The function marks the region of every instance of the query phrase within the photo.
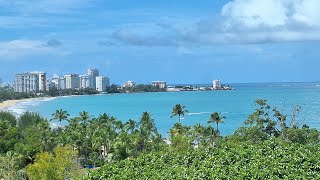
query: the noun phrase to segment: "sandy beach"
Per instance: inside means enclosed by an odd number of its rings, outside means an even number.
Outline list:
[[[30,98],[26,99],[14,100],[8,100],[1,103],[0,104],[0,111],[2,111],[6,110],[11,107],[14,106],[19,103],[25,102],[38,100],[42,100],[49,99],[49,97],[41,97],[37,98]]]

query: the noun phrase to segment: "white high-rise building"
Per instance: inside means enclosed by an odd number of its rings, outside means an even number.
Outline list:
[[[65,78],[63,77],[59,77],[58,75],[54,75],[51,80],[52,84],[54,84],[54,87],[58,89],[59,90],[61,90],[66,89]]]
[[[164,81],[153,81],[152,84],[152,86],[157,87],[159,87],[161,89],[165,89],[167,87],[167,83]]]
[[[103,76],[100,76],[96,77],[96,90],[100,92],[105,92],[107,87],[110,86],[110,79],[107,77]]]
[[[39,93],[45,91],[46,91],[46,73],[42,72],[28,72],[26,73],[16,74],[14,78],[14,91],[16,92],[35,93]]]
[[[51,83],[55,85],[53,86],[58,89],[60,88],[60,77],[58,75],[54,75],[51,79]]]
[[[80,75],[80,88],[85,89],[85,88],[89,88],[90,86],[90,76],[86,75]]]
[[[46,87],[46,73],[42,72],[32,72],[38,74],[39,78],[39,91],[42,91],[43,92],[47,90]]]
[[[59,84],[60,90],[62,90],[66,89],[66,82],[64,77],[59,77]]]
[[[89,77],[89,88],[94,88],[92,89],[96,88],[96,77],[100,76],[99,75],[99,70],[96,68],[89,68],[87,71],[86,75],[90,76]]]
[[[65,75],[65,85],[66,87],[64,88],[69,89],[75,89],[80,88],[80,79],[78,74],[67,74],[69,75]]]
[[[219,80],[214,80],[213,83],[213,89],[221,89],[222,88],[221,83],[221,81]]]

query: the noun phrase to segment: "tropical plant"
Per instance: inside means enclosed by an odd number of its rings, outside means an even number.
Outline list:
[[[208,124],[211,123],[216,123],[217,130],[218,134],[220,132],[218,126],[220,123],[224,123],[224,119],[226,118],[225,116],[221,116],[220,117],[221,113],[215,112],[211,114],[209,120],[208,119]]]
[[[70,114],[68,114],[68,112],[62,109],[58,109],[60,110],[56,110],[56,112],[52,114],[53,118],[50,120],[57,120],[59,123],[61,128],[62,124],[61,124],[64,120],[68,121],[68,116],[69,118]]]
[[[179,119],[179,123],[181,123],[181,116],[183,116],[189,112],[189,111],[185,109],[187,107],[185,106],[180,104],[176,104],[173,109],[172,112],[171,116],[169,117],[171,118],[178,115]]]

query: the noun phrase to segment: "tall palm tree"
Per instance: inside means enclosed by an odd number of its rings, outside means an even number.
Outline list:
[[[224,123],[224,119],[227,117],[223,116],[219,116],[221,115],[220,111],[219,113],[217,112],[215,112],[211,114],[209,120],[208,119],[208,124],[211,123],[216,123],[217,127],[217,132],[219,132],[218,126],[220,123]]]
[[[49,121],[54,120],[58,120],[60,124],[61,127],[61,123],[63,120],[67,120],[68,122],[68,118],[70,115],[67,111],[60,109],[58,110],[56,110],[56,112],[52,114],[53,118]]]
[[[126,132],[130,132],[128,131],[133,132],[136,126],[136,121],[135,121],[131,119],[125,123],[125,128]]]
[[[181,116],[183,116],[187,113],[190,112],[184,108],[186,108],[186,106],[180,104],[176,104],[173,109],[172,111],[172,115],[169,117],[171,118],[178,115],[179,117],[179,123],[181,123]]]
[[[84,111],[83,111],[79,113],[80,117],[81,118],[84,125],[87,125],[88,122],[90,117],[88,112]]]

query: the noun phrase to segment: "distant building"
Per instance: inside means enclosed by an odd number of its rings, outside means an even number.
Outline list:
[[[34,72],[32,73],[38,74],[39,78],[39,91],[43,91],[42,92],[46,91],[46,73],[42,72]]]
[[[65,75],[65,85],[66,87],[64,88],[69,89],[76,89],[80,88],[80,79],[78,74],[67,74],[69,75]]]
[[[221,81],[219,80],[214,80],[213,83],[213,89],[221,89],[222,88]]]
[[[1,78],[0,79],[0,84],[1,86],[3,82]]]
[[[152,86],[162,88],[160,89],[165,89],[167,87],[167,83],[164,81],[153,81],[152,84]]]
[[[46,89],[49,90],[53,88],[54,86],[55,88],[55,83],[51,81],[53,80],[51,79],[47,79],[46,82]]]
[[[89,68],[87,71],[86,75],[89,76],[89,88],[94,88],[92,89],[96,88],[96,77],[100,76],[99,75],[99,70],[96,68]]]
[[[133,81],[128,81],[124,83],[123,86],[123,87],[128,88],[130,88],[136,86],[136,83]]]
[[[28,72],[26,73],[16,74],[14,78],[14,91],[16,92],[35,93],[39,93],[45,91],[46,91],[46,73],[42,72]]]
[[[60,90],[62,90],[66,89],[66,82],[64,77],[59,77],[59,86]]]
[[[97,77],[96,78],[96,90],[100,92],[105,92],[107,87],[111,86],[110,85],[110,79],[107,77],[103,76],[99,76]]]
[[[89,88],[90,86],[90,80],[91,80],[90,76],[86,75],[80,75],[80,88],[85,89],[85,88]]]

